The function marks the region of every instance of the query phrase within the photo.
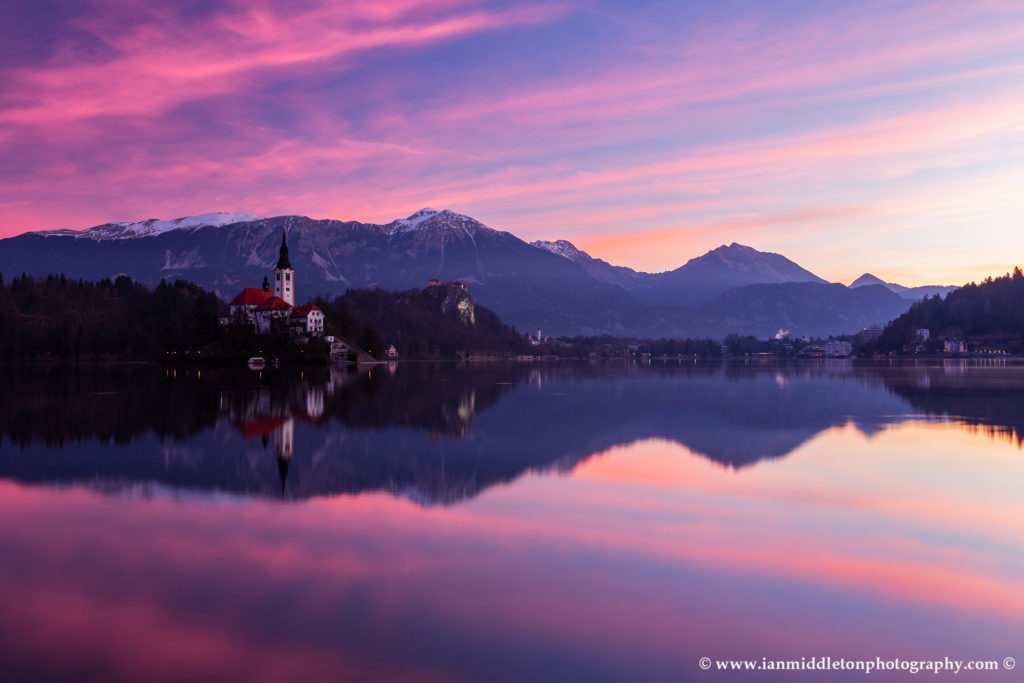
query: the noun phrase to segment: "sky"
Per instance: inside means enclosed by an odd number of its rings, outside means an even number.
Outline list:
[[[332,0],[236,1],[6,0],[0,7],[0,237],[51,228],[85,228],[105,222],[179,217],[214,211],[387,222],[426,207],[455,210],[527,240],[565,238],[596,257],[649,272],[672,269],[714,247],[735,242],[783,254],[826,279],[848,283],[865,271],[902,284],[957,284],[1003,274],[1024,260],[1024,2],[783,2],[378,0],[359,4]]]

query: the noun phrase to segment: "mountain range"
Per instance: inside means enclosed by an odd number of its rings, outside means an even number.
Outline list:
[[[866,274],[849,287],[829,283],[785,257],[734,243],[689,260],[678,269],[656,274],[640,272],[592,257],[565,240],[529,242],[449,210],[422,209],[409,217],[381,225],[352,221],[320,220],[294,215],[265,218],[242,213],[211,213],[171,220],[108,223],[80,231],[63,229],[27,233],[0,241],[0,273],[45,275],[51,273],[96,280],[123,274],[153,286],[163,279],[188,279],[228,299],[244,286],[257,286],[274,267],[282,231],[286,232],[300,300],[340,294],[349,288],[421,289],[429,278],[464,281],[477,300],[520,329],[542,329],[546,335],[719,336],[734,333],[768,336],[781,332],[819,336],[854,332],[873,324],[882,324],[906,311],[913,299],[952,288],[908,288],[884,282]]]

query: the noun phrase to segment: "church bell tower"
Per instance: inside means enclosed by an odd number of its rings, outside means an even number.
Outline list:
[[[281,245],[280,249],[279,260],[274,271],[274,294],[285,301],[290,305],[294,307],[295,303],[294,284],[294,271],[291,266],[286,241],[286,236],[283,231]]]

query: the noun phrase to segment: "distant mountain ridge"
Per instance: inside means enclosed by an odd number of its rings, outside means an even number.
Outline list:
[[[639,272],[627,267],[613,265],[601,259],[594,258],[567,240],[557,240],[553,242],[540,240],[529,243],[531,245],[567,259],[577,264],[593,277],[602,282],[619,286],[631,292],[643,291],[648,288],[657,276],[644,272]]]
[[[736,243],[719,247],[689,261],[678,269],[663,274],[651,287],[645,298],[650,303],[657,305],[698,305],[733,288],[758,284],[774,284],[800,282],[826,283],[828,282],[779,254],[761,251]]]
[[[54,235],[96,239],[126,239],[155,236],[174,230],[185,230],[206,227],[219,227],[236,223],[258,221],[264,218],[245,213],[235,213],[214,212],[169,220],[149,219],[137,222],[120,222],[104,224],[80,231],[63,229],[38,231],[32,234],[47,236]]]
[[[563,257],[580,265],[595,279],[622,287],[636,296],[645,304],[656,306],[690,306],[703,304],[732,288],[754,284],[774,284],[790,282],[809,282],[826,283],[826,281],[779,254],[764,252],[736,243],[721,246],[689,261],[678,269],[658,274],[640,272],[624,267],[612,265],[600,259],[595,259],[566,240],[551,241],[534,241],[532,245]]]
[[[894,283],[888,283],[869,273],[865,273],[848,286],[852,289],[866,286],[877,285],[882,286],[907,299],[916,300],[938,295],[943,297],[958,288],[954,286],[948,286],[930,285],[914,287],[909,287]]]
[[[493,229],[470,217],[452,211],[425,208],[406,218],[382,224],[316,219],[293,215],[265,218],[243,213],[211,213],[175,219],[103,224],[83,231],[55,230],[27,233],[0,241],[0,273],[58,274],[94,280],[125,274],[148,285],[178,278],[190,280],[228,298],[243,286],[257,286],[273,266],[282,230],[288,235],[299,300],[340,294],[350,288],[421,289],[430,278],[465,281],[478,301],[521,330],[541,328],[548,334],[719,336],[732,332],[762,335],[786,328],[795,334],[856,332],[865,324],[883,324],[905,310],[911,302],[884,285],[870,297],[840,285],[828,290],[828,307],[812,302],[812,286],[823,287],[826,281],[783,256],[734,243],[716,248],[672,271],[652,275],[593,258],[566,240],[528,244],[510,233]]]

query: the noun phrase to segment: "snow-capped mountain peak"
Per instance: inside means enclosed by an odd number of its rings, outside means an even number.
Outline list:
[[[136,222],[119,222],[103,224],[81,231],[56,230],[40,231],[36,234],[47,235],[65,235],[72,234],[76,236],[102,240],[111,239],[126,239],[155,236],[175,230],[192,230],[204,227],[220,227],[237,223],[262,220],[262,217],[244,213],[212,212],[168,220],[152,219]]]
[[[570,242],[563,239],[553,241],[539,240],[529,243],[534,247],[542,249],[572,261],[588,260],[592,257],[581,251]]]
[[[397,219],[383,228],[390,235],[412,232],[427,234],[454,235],[460,234],[470,236],[480,232],[495,232],[490,228],[471,217],[460,214],[447,209],[438,211],[430,208],[423,208],[405,219]]]
[[[426,207],[414,213],[407,218],[394,221],[394,224],[399,230],[415,228],[425,221],[442,212],[432,208]]]

